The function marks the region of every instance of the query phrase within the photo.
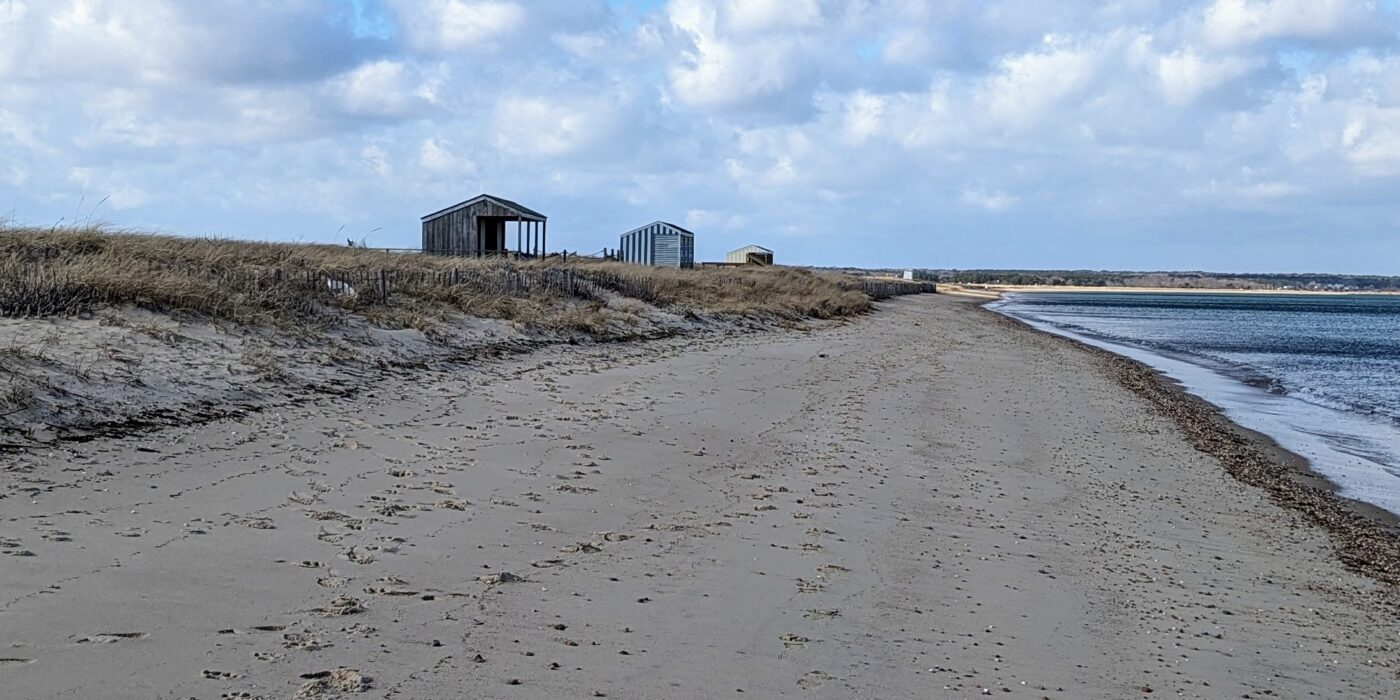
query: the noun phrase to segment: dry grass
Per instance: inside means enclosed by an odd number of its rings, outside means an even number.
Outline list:
[[[774,267],[760,268],[720,268],[693,270],[643,267],[618,263],[587,262],[579,265],[606,286],[615,280],[618,291],[654,305],[707,313],[755,316],[774,315],[788,318],[799,317],[831,318],[855,315],[871,310],[871,298],[860,290],[858,283],[848,277],[793,268]]]
[[[309,321],[332,323],[346,310],[359,312],[384,325],[427,329],[454,313],[512,320],[531,325],[598,330],[603,301],[629,297],[677,312],[728,315],[831,318],[862,313],[871,309],[871,299],[853,278],[784,268],[679,270],[553,258],[541,261],[480,260],[392,253],[336,246],[253,242],[148,235],[95,228],[43,229],[0,226],[0,316],[88,314],[104,306],[131,305],[164,312],[184,312],[243,323],[267,322],[306,327]],[[381,270],[393,281],[388,300],[380,300],[374,292]],[[353,284],[356,295],[341,294],[331,287],[342,280]]]

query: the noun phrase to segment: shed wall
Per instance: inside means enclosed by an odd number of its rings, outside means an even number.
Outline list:
[[[639,264],[683,268],[690,268],[694,266],[694,248],[693,235],[665,225],[657,223],[620,236],[620,250],[623,261]]]
[[[760,246],[751,245],[729,252],[726,256],[726,262],[735,263],[748,263],[748,254],[756,253],[767,257],[771,264],[772,251],[766,249]]]
[[[505,217],[512,220],[518,215],[515,211],[501,206],[491,201],[483,201],[468,207],[450,212],[422,222],[423,252],[450,254],[474,255],[480,253],[477,217]],[[505,248],[512,248],[508,226],[505,236]]]

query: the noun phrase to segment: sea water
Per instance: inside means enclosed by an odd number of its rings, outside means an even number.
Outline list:
[[[1371,503],[1400,515],[1400,296],[1087,292],[1081,293],[1031,292],[1010,294],[990,307],[1043,330],[1071,337],[1149,364],[1224,411],[1236,423],[1269,436],[1285,448],[1308,459],[1314,469],[1337,485],[1342,495]]]

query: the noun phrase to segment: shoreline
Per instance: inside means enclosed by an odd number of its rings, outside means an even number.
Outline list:
[[[1333,536],[1340,562],[1385,584],[1400,585],[1400,516],[1375,505],[1339,495],[1338,485],[1314,469],[1308,459],[1281,447],[1273,437],[1237,424],[1225,416],[1221,408],[1188,391],[1184,386],[1145,363],[1069,337],[1043,330],[979,304],[977,310],[1001,322],[1066,343],[1100,359],[1106,371],[1124,387],[1148,400],[1156,409],[1171,419],[1195,448],[1216,458],[1229,475],[1245,486],[1263,489],[1278,506],[1299,512]]]

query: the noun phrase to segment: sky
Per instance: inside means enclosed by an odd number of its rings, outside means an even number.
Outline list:
[[[305,0],[0,0],[0,218],[42,226],[100,221],[127,228],[178,234],[314,242],[362,241],[376,247],[418,247],[421,216],[487,191],[549,214],[551,248],[589,253],[617,245],[617,234],[660,218],[695,230],[698,259],[722,259],[724,251],[751,243],[773,248],[779,263],[932,268],[1071,268],[1400,274],[1400,3],[1395,0]]]

